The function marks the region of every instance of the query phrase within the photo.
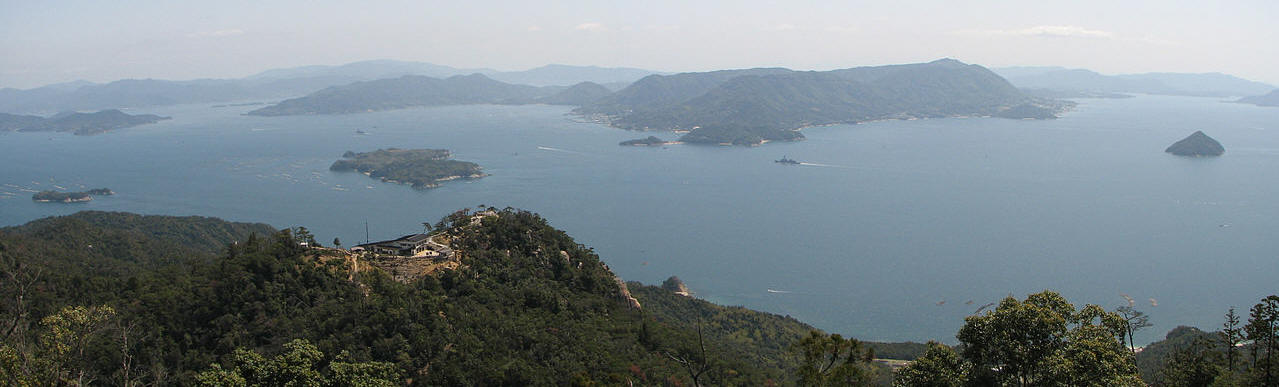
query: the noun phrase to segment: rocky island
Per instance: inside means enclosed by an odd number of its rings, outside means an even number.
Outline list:
[[[92,195],[105,196],[114,194],[114,192],[106,188],[90,189],[84,192],[63,192],[48,190],[39,192],[33,195],[32,199],[37,202],[58,202],[67,203],[86,202],[92,200]]]
[[[1177,142],[1168,147],[1165,152],[1180,156],[1198,157],[1211,156],[1219,156],[1225,153],[1225,148],[1218,142],[1205,134],[1201,131],[1196,131],[1188,137]]]
[[[470,162],[451,160],[451,152],[444,149],[404,149],[388,148],[371,152],[357,153],[349,151],[344,154],[343,159],[331,164],[330,171],[357,171],[386,182],[407,184],[419,189],[439,187],[439,182],[462,178],[473,179],[486,176],[479,165]]]

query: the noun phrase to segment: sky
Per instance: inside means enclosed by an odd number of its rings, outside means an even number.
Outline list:
[[[946,57],[990,67],[1023,66],[1058,66],[1089,69],[1107,74],[1154,72],[1221,72],[1279,86],[1279,1],[1091,1],[850,1],[675,1],[655,0],[633,1],[324,1],[152,1],[0,0],[0,87],[28,88],[76,80],[102,82],[130,78],[181,79],[242,77],[269,69],[321,64],[332,65],[372,59],[419,61],[458,67],[521,70],[552,63],[641,68],[672,72],[772,66],[816,70],[929,61]]]

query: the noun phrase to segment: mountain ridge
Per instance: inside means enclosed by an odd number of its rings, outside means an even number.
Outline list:
[[[124,79],[103,83],[76,81],[54,84],[28,89],[0,88],[0,112],[19,114],[46,114],[68,110],[98,110],[194,103],[235,102],[253,100],[277,100],[303,96],[326,88],[359,82],[413,75],[445,77],[478,73],[509,83],[526,83],[537,86],[568,86],[586,81],[609,85],[631,82],[645,75],[661,72],[634,68],[615,68],[592,66],[548,65],[522,71],[502,71],[486,68],[460,68],[423,62],[388,60],[370,60],[337,65],[318,65],[271,69],[240,78],[177,80],[139,79]]]
[[[1263,82],[1253,81],[1222,73],[1175,73],[1161,72],[1130,74],[1106,75],[1090,70],[1059,67],[1008,67],[991,69],[1018,87],[1026,89],[1040,89],[1097,93],[1135,93],[1168,95],[1218,97],[1258,95],[1276,88]]]

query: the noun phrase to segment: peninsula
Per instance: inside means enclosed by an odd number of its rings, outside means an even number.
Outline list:
[[[474,179],[486,176],[479,165],[471,162],[451,160],[451,152],[444,149],[407,149],[387,148],[371,152],[357,153],[349,151],[343,155],[343,159],[334,162],[329,169],[333,171],[357,171],[386,182],[407,184],[419,189],[438,187],[440,182],[462,178]]]
[[[1267,94],[1242,98],[1235,102],[1242,103],[1253,104],[1257,106],[1268,107],[1274,107],[1279,106],[1279,88]]]

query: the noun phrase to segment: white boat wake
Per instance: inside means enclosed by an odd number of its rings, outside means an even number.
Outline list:
[[[866,168],[861,168],[850,166],[835,165],[818,163],[800,162],[799,165],[807,166],[824,167],[830,168],[853,169],[864,169]]]
[[[585,153],[556,148],[542,146],[538,146],[537,149],[542,150],[556,152],[572,154],[581,155],[585,155]]]

